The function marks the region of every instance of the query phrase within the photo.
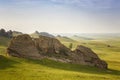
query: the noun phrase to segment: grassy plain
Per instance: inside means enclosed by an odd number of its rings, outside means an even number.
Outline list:
[[[108,70],[102,70],[94,67],[86,66],[75,64],[63,63],[50,60],[46,59],[42,60],[38,60],[26,59],[12,57],[6,56],[6,46],[7,48],[6,42],[7,44],[9,40],[4,38],[0,40],[0,55],[3,55],[1,56],[0,57],[0,80],[120,80],[120,39],[104,39],[86,40],[82,40],[74,41],[74,42],[71,40],[67,41],[62,39],[61,42],[67,46],[68,47],[71,42],[73,44],[73,48],[74,50],[77,45],[78,44],[83,45],[89,47],[95,52],[97,53],[100,58],[106,61],[107,61],[109,68]],[[110,47],[107,46],[110,45]]]

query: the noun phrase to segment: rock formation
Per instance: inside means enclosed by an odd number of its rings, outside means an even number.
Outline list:
[[[10,54],[12,56],[20,57],[24,57],[27,58],[25,57],[30,58],[40,58],[40,55],[34,44],[33,40],[32,39],[29,35],[25,34],[24,35],[20,35],[16,37],[13,38],[10,43],[7,49],[9,55]]]
[[[64,62],[68,62],[77,64],[81,64],[85,65],[94,66],[105,69],[107,68],[107,63],[101,60],[100,59],[92,50],[86,47],[82,46],[79,46],[75,49],[77,50],[72,51],[68,48],[64,46],[64,45],[60,43],[60,41],[56,39],[51,37],[41,36],[38,38],[31,38],[29,35],[25,34],[24,35],[20,35],[16,37],[14,37],[11,41],[9,46],[7,50],[8,54],[12,56],[28,58],[37,59],[47,58],[52,59],[58,61]]]
[[[38,38],[34,39],[35,45],[38,50],[39,50],[40,54],[42,54],[46,56],[46,55],[49,56],[47,55],[52,56],[56,56],[54,55],[59,56],[57,55],[62,56],[67,56],[68,55],[70,50],[62,44],[61,45],[60,41],[56,40],[58,39],[42,36],[41,36]]]
[[[100,59],[91,49],[81,45],[77,46],[76,50],[74,50],[75,56],[76,54],[75,58],[72,58],[76,60],[74,61],[77,62],[77,63],[86,65],[95,66],[101,68],[107,68],[107,63],[104,61],[100,60]]]

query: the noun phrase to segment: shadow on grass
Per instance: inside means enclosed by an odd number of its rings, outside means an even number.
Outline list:
[[[15,61],[1,55],[0,56],[0,70],[10,68],[14,68],[14,64],[20,63],[16,61]]]
[[[95,67],[87,66],[83,65],[75,64],[66,63],[58,62],[51,60],[46,59],[40,60],[34,60],[28,59],[27,61],[34,64],[38,64],[52,68],[57,69],[65,70],[70,71],[81,72],[85,73],[98,74],[103,74],[101,75],[106,74],[119,75],[120,75],[120,71],[116,70],[108,69],[107,70],[101,69]]]
[[[53,60],[44,59],[40,60],[27,59],[15,58],[17,60],[14,60],[14,58],[10,59],[12,58],[8,58],[0,55],[0,70],[10,68],[15,68],[15,66],[13,65],[17,64],[21,64],[21,60],[22,62],[31,63],[31,65],[38,64],[39,65],[43,65],[43,66],[55,69],[63,70],[70,71],[80,72],[84,73],[95,74],[101,74],[102,75],[107,74],[116,75],[120,75],[120,71],[116,70],[109,69],[105,70],[94,67],[82,65],[76,64],[65,63],[53,61]]]

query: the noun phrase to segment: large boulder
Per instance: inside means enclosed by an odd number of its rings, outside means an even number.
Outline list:
[[[78,46],[77,47],[74,51],[75,55],[74,53],[73,61],[80,64],[88,65],[93,66],[95,66],[101,68],[105,68],[106,70],[107,66],[107,63],[99,58],[90,48],[80,45]],[[75,60],[76,61],[74,61],[74,60]]]
[[[63,45],[63,44],[60,43],[60,41],[54,38],[42,36],[41,36],[38,38],[34,39],[35,45],[38,50],[39,50],[40,54],[44,55],[45,56],[58,57],[63,57],[68,56],[71,50]]]
[[[43,36],[39,36],[39,38],[31,38],[29,35],[25,34],[24,35],[20,35],[13,38],[10,43],[7,50],[8,54],[12,56],[28,58],[37,59],[47,58],[58,61],[64,62],[68,62],[72,63],[85,65],[94,66],[105,69],[107,68],[107,63],[103,61],[89,48],[83,46],[79,46],[73,51],[72,51],[68,48],[64,46],[64,45],[60,43],[60,41],[55,38]]]
[[[37,58],[41,57],[41,56],[36,48],[34,44],[34,42],[30,36],[26,34],[22,34],[24,35],[20,35],[13,38],[10,43],[7,49],[8,54],[10,54],[12,56],[20,57],[24,57],[27,58],[25,57],[30,58]]]

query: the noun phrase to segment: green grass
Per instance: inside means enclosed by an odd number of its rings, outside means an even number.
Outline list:
[[[8,46],[10,39],[9,39],[5,37],[1,37],[0,35],[0,46],[6,46],[4,47]]]
[[[3,57],[1,58],[0,59],[0,79],[3,80],[97,80],[95,79],[104,80],[109,80],[107,79],[114,80],[119,80],[120,71],[114,70],[103,70],[88,66],[79,65],[75,64],[71,64],[65,63],[57,62],[50,60],[46,59],[42,60],[38,60],[24,59],[17,58],[11,57],[7,58],[9,57]]]
[[[74,50],[77,45],[77,44],[81,44],[88,47],[92,48],[92,50],[98,54],[100,58],[106,61],[107,61],[109,69],[108,70],[104,70],[93,67],[80,65],[76,64],[63,63],[50,60],[46,59],[40,60],[36,60],[19,58],[6,56],[6,45],[0,45],[0,55],[4,55],[2,56],[0,56],[0,80],[120,80],[120,44],[120,40],[83,40],[85,41],[80,40],[79,42],[73,42],[74,46],[73,47]],[[72,42],[62,41],[61,39],[61,42],[67,46]],[[108,44],[112,45],[110,46],[112,47],[107,47]],[[7,43],[7,40],[6,41]]]

